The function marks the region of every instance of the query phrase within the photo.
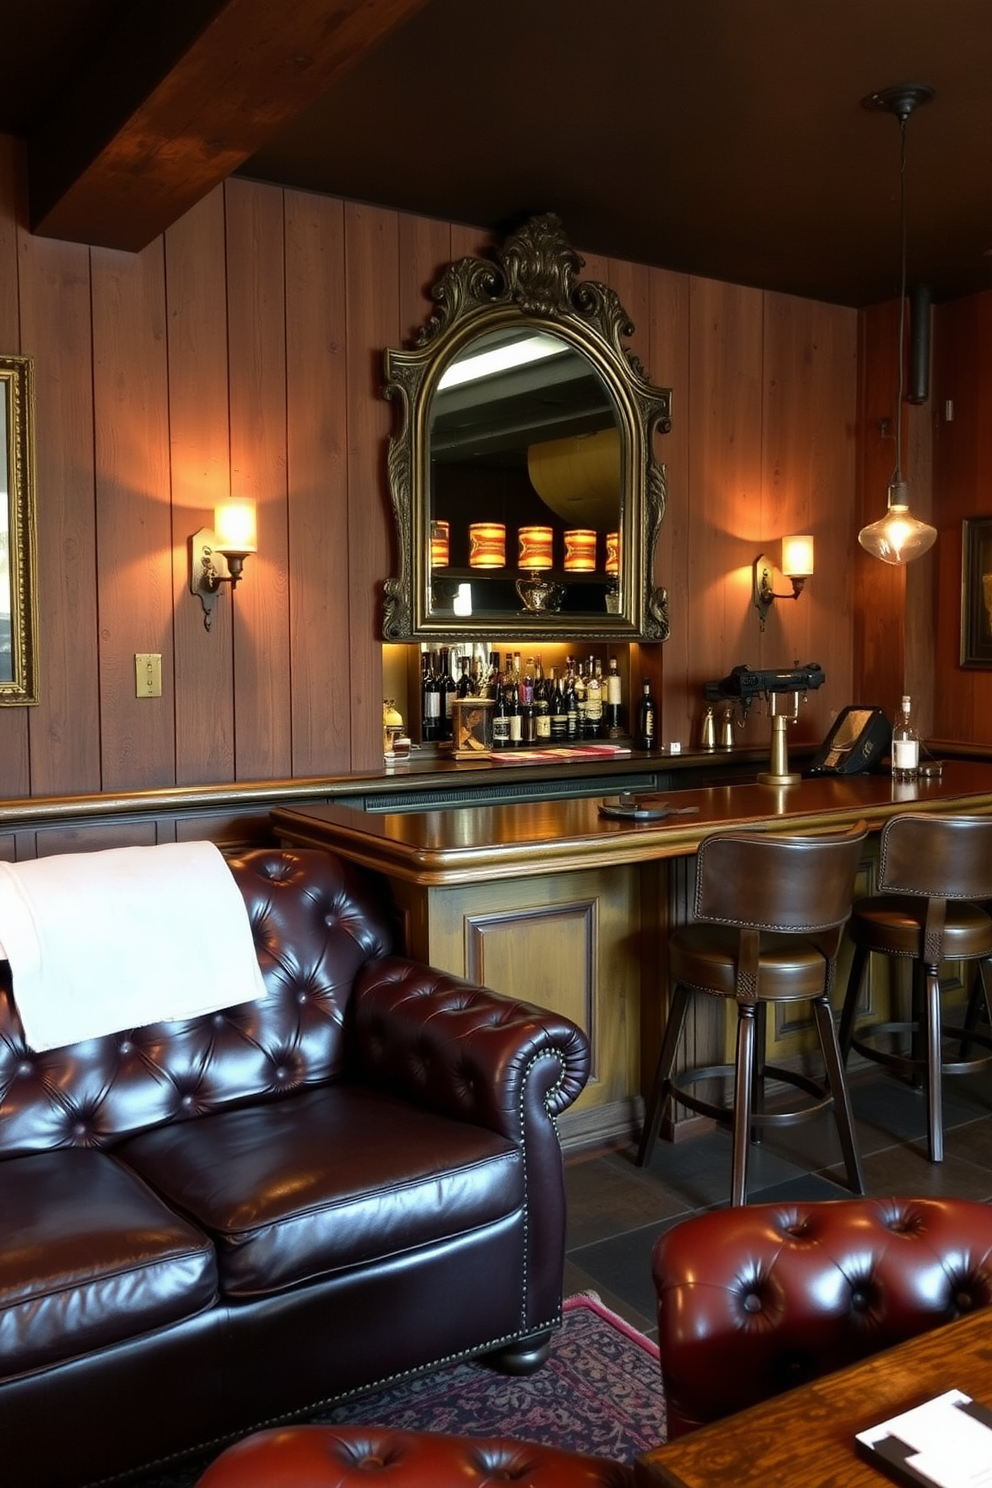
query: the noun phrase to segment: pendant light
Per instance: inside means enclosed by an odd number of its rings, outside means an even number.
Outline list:
[[[909,489],[902,470],[902,420],[906,310],[907,242],[905,175],[906,169],[906,122],[914,108],[933,99],[934,89],[922,84],[902,84],[870,95],[862,100],[864,107],[893,113],[899,119],[901,142],[900,171],[900,212],[901,258],[898,344],[897,398],[895,424],[896,464],[888,490],[887,512],[883,518],[863,528],[859,534],[859,543],[870,554],[891,565],[901,566],[924,554],[936,540],[937,532],[934,527],[912,516],[909,507]]]

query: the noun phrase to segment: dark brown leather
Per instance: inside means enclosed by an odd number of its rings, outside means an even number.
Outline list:
[[[992,916],[977,901],[992,895],[992,817],[909,814],[890,819],[881,833],[877,895],[856,901],[848,929],[855,948],[841,1020],[840,1043],[846,1061],[851,1049],[904,1075],[926,1074],[928,1153],[934,1163],[943,1160],[942,1074],[969,1073],[992,1060],[992,1043],[987,1032],[977,1032],[980,997],[987,1021],[992,1021]],[[877,1024],[858,1036],[855,1022],[864,978],[871,953],[907,958],[914,962],[913,1017]],[[939,966],[945,960],[978,961],[979,975],[964,1028],[942,1028]],[[895,1034],[913,1034],[914,1043],[907,1053],[890,1046]],[[944,1047],[948,1036],[958,1044],[955,1054]]]
[[[638,1153],[640,1165],[648,1161],[668,1102],[676,1100],[715,1119],[733,1118],[734,1137],[731,1202],[745,1203],[749,1138],[754,1127],[806,1118],[828,1103],[834,1108],[850,1185],[861,1194],[864,1184],[830,1002],[839,947],[852,902],[855,879],[867,831],[863,821],[842,832],[796,836],[744,832],[719,834],[704,840],[697,853],[694,906],[697,923],[674,930],[669,939],[669,965],[674,994]],[[694,1092],[696,1082],[728,1072],[723,1065],[674,1072],[691,991],[734,999],[738,1006],[738,1034],[732,1111]],[[764,1022],[757,1012],[768,1002],[810,1001],[827,1075],[824,1087],[794,1071],[764,1065]],[[816,1102],[768,1113],[758,1110],[753,1088],[768,1075],[802,1090]]]
[[[579,1454],[527,1442],[391,1430],[374,1426],[301,1427],[262,1432],[228,1449],[199,1479],[196,1488],[369,1488],[381,1479],[393,1488],[488,1488],[496,1482],[514,1483],[519,1488],[634,1488],[633,1469],[607,1459]]]
[[[800,1383],[841,1367],[992,1302],[992,1205],[961,1199],[893,1199],[756,1205],[707,1213],[673,1226],[656,1244],[651,1268],[657,1291],[661,1369],[667,1405],[669,1440]]]
[[[246,901],[268,995],[263,1002],[179,1024],[157,1025],[39,1055],[26,1048],[8,991],[0,990],[0,1427],[5,1477],[20,1488],[74,1488],[454,1358],[506,1350],[532,1361],[560,1316],[565,1214],[563,1171],[554,1119],[580,1092],[588,1075],[589,1043],[571,1022],[391,954],[390,920],[376,884],[324,851],[262,849],[230,863]]]

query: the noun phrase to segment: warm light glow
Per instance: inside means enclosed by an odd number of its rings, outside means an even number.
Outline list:
[[[542,526],[524,526],[519,529],[519,567],[524,570],[536,571],[549,570],[553,565],[553,528]]]
[[[595,531],[587,529],[574,529],[565,532],[565,549],[564,568],[568,571],[596,571],[596,549],[597,535]]]
[[[893,566],[901,566],[924,554],[933,546],[937,536],[936,528],[913,517],[906,501],[892,497],[903,497],[908,493],[904,482],[889,490],[889,507],[885,517],[861,530],[858,543],[871,555]]]
[[[620,537],[619,532],[607,532],[606,537],[606,549],[605,572],[610,575],[618,575],[620,567]]]
[[[432,568],[447,567],[450,561],[450,525],[448,521],[442,520],[432,520],[430,526],[430,559]]]
[[[781,572],[787,577],[810,577],[814,571],[814,538],[808,535],[795,535],[782,538],[782,553]]]
[[[469,529],[470,546],[469,563],[471,567],[492,569],[505,567],[505,525],[501,523],[490,523],[483,522],[470,524]]]
[[[256,504],[252,500],[232,499],[216,506],[214,510],[214,524],[215,544],[218,550],[224,553],[255,553],[257,549],[256,518]]]

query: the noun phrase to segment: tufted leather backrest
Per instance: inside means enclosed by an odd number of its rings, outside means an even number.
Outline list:
[[[234,1102],[271,1098],[339,1076],[345,1063],[344,1020],[356,974],[366,962],[391,951],[392,934],[386,909],[365,879],[331,854],[311,849],[258,849],[228,862],[244,897],[267,994],[266,999],[183,1022],[153,1025],[38,1054],[27,1048],[12,997],[9,964],[0,960],[0,1156],[68,1146],[103,1147],[142,1129],[207,1113]],[[183,935],[177,924],[166,933]]]
[[[961,1199],[892,1199],[756,1205],[705,1213],[675,1226],[656,1243],[651,1267],[658,1297],[660,1362],[667,1404],[669,1439],[992,1303],[992,1205]]]

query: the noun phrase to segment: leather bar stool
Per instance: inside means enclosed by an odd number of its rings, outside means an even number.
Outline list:
[[[693,923],[673,931],[669,941],[670,974],[674,991],[653,1089],[649,1100],[637,1160],[643,1166],[649,1158],[668,1102],[673,1101],[733,1125],[732,1205],[745,1204],[750,1141],[763,1126],[784,1125],[812,1116],[829,1104],[833,1106],[850,1188],[863,1195],[864,1183],[831,1003],[837,955],[851,906],[866,828],[862,821],[845,832],[791,837],[759,833],[729,833],[706,838],[697,852]],[[736,1064],[701,1067],[675,1072],[676,1058],[692,995],[701,993],[737,1001]],[[826,1072],[822,1083],[798,1071],[765,1064],[765,1009],[769,1003],[810,1003]],[[732,1106],[706,1099],[693,1088],[700,1080],[735,1075]],[[787,1108],[765,1109],[764,1088],[770,1078],[802,1091],[802,1099]]]
[[[942,1075],[968,1073],[992,1061],[992,1036],[978,1024],[981,1010],[989,1018],[992,987],[992,915],[976,901],[992,897],[992,817],[907,814],[890,819],[881,833],[877,896],[856,901],[848,927],[855,949],[841,1022],[840,1041],[845,1064],[851,1049],[910,1078],[926,1078],[928,1155],[933,1163],[943,1160]],[[912,1004],[910,1020],[881,1022],[856,1033],[856,1020],[864,975],[871,953],[912,960]],[[977,976],[964,1026],[942,1028],[939,972],[942,961],[977,961]],[[901,1038],[904,1046],[908,1035],[909,1049],[885,1047]]]

